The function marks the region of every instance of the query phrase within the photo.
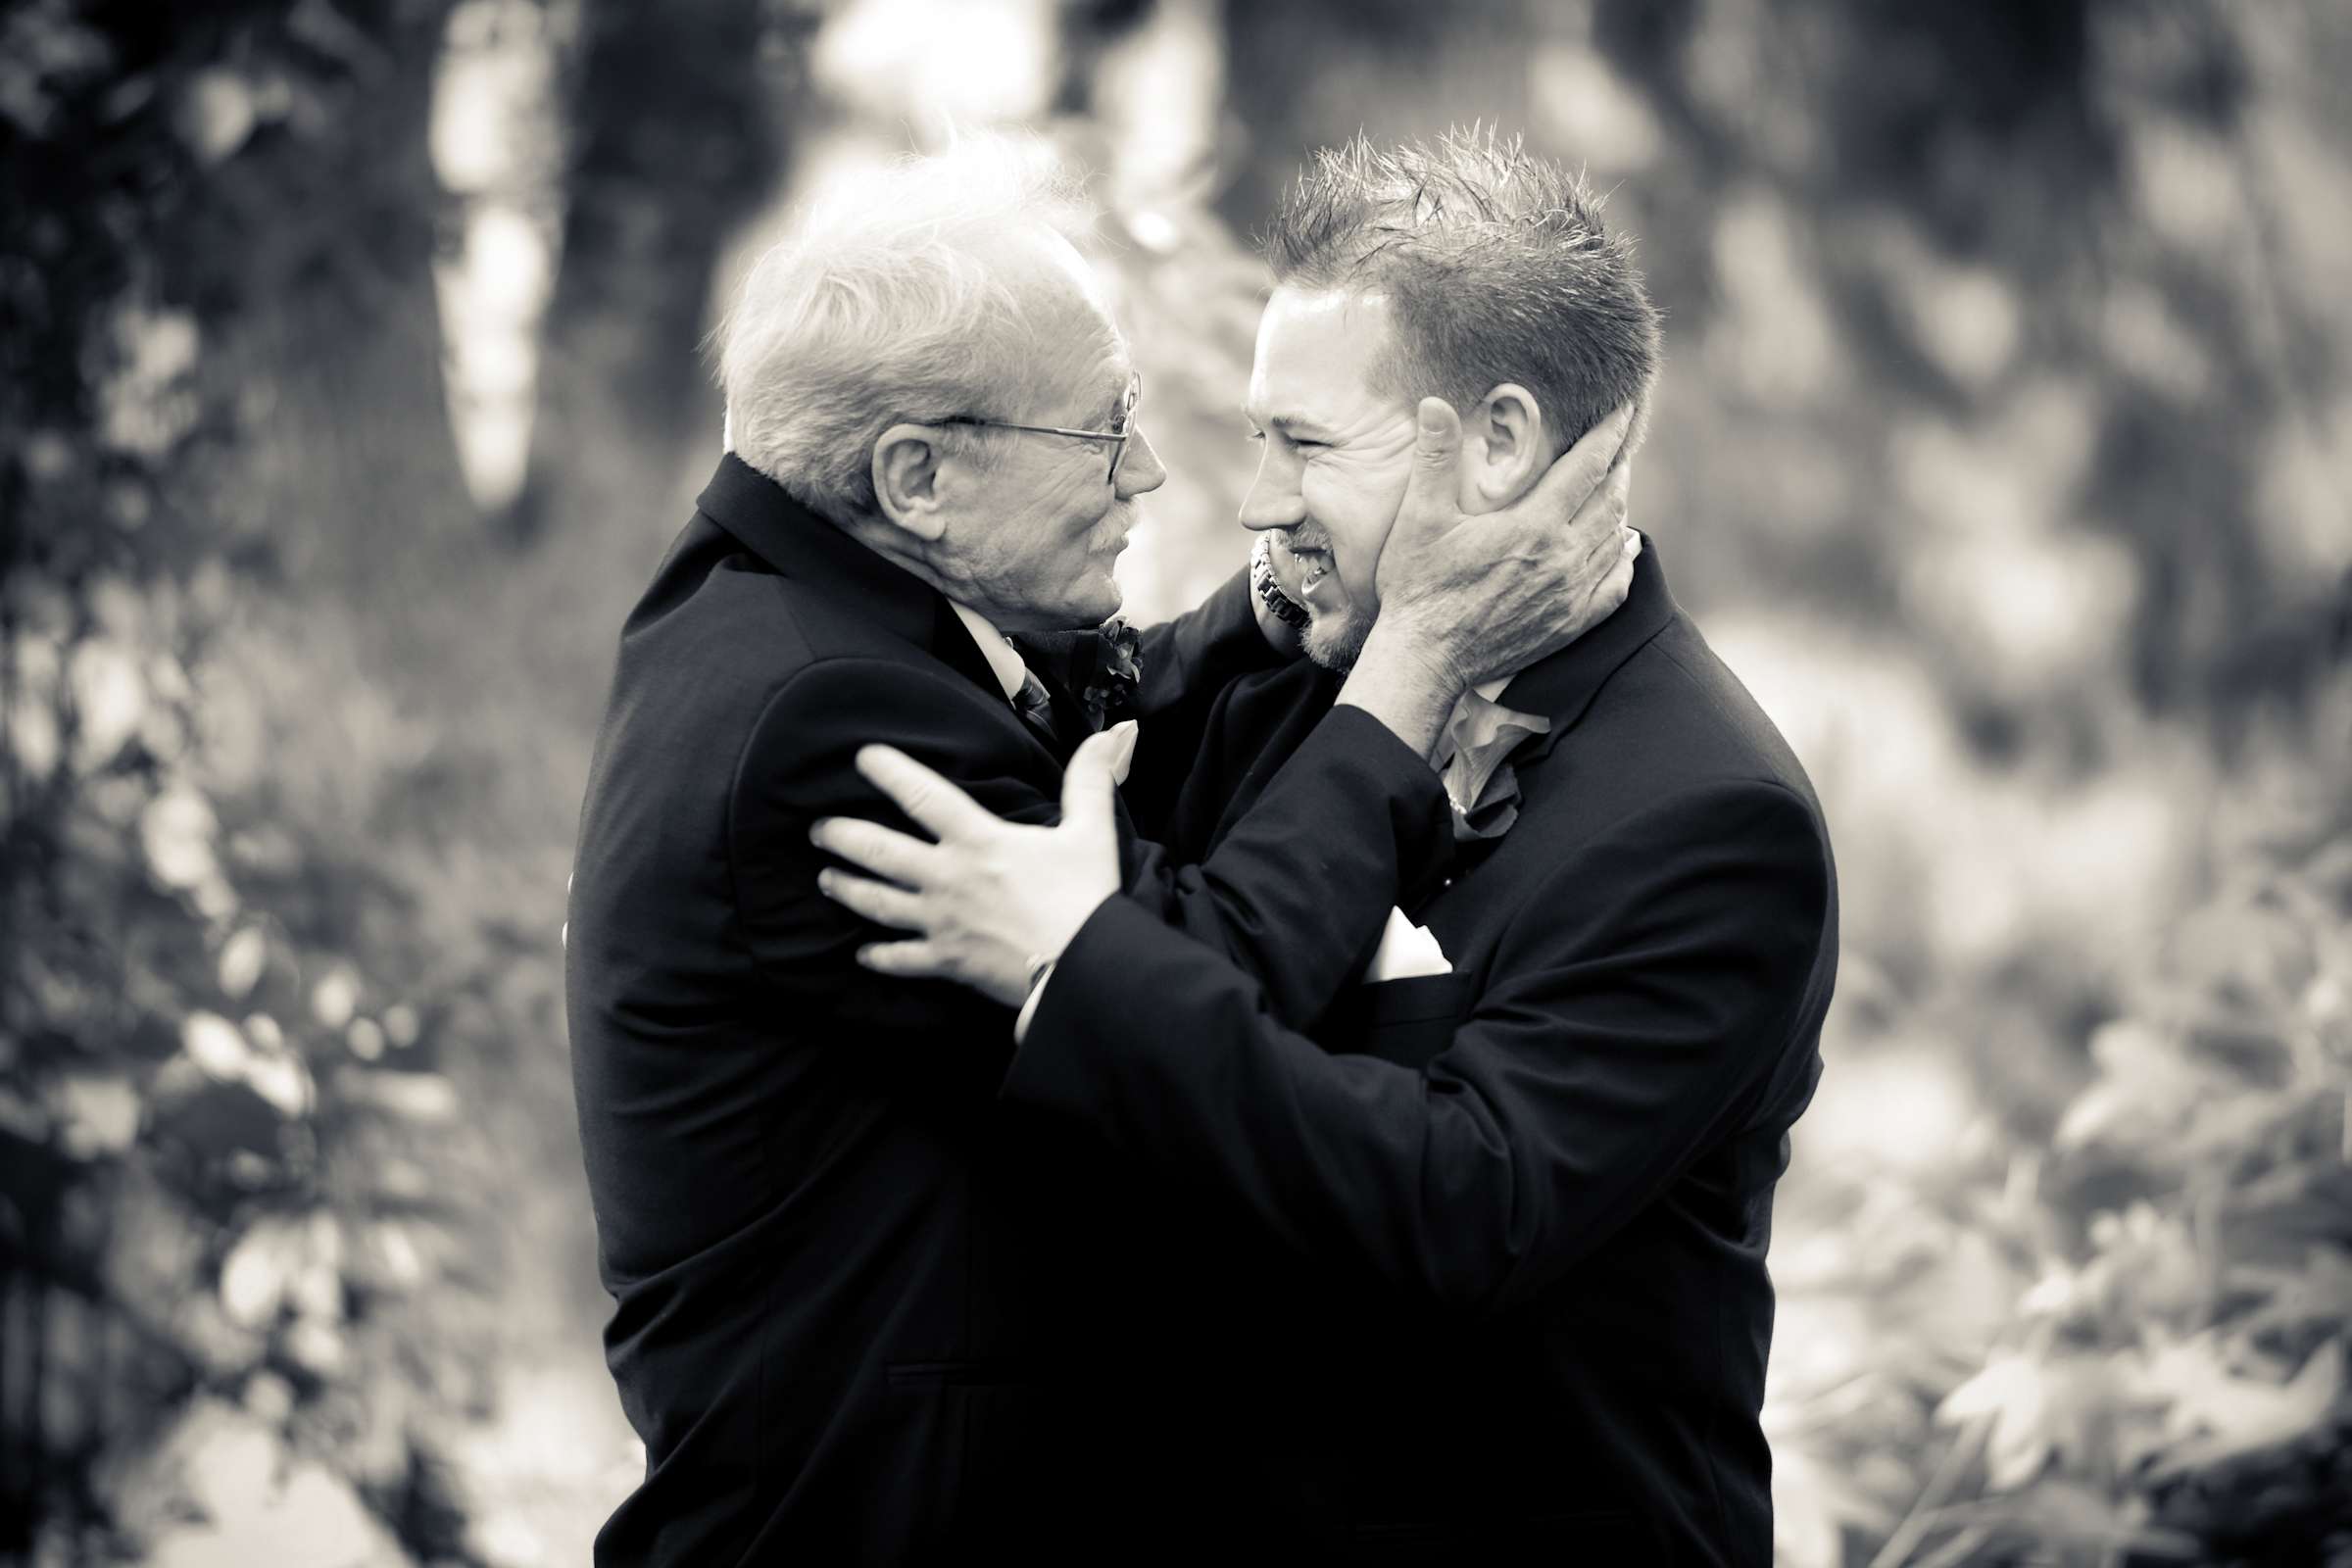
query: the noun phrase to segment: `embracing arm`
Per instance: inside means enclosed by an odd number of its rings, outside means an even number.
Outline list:
[[[1005,1079],[1004,1096],[1075,1121],[1176,1180],[1224,1195],[1288,1247],[1329,1264],[1362,1266],[1395,1288],[1456,1310],[1496,1311],[1529,1298],[1665,1191],[1700,1152],[1747,1114],[1792,1042],[1825,939],[1830,875],[1815,818],[1791,793],[1764,782],[1717,786],[1644,810],[1558,867],[1496,954],[1494,979],[1445,1052],[1420,1070],[1366,1056],[1334,1055],[1278,1021],[1252,980],[1119,898],[1099,907],[1065,951]]]
[[[816,874],[828,859],[808,835],[818,819],[867,817],[897,830],[916,827],[856,772],[858,752],[877,743],[904,753],[960,791],[993,819],[1042,827],[1061,820],[1060,788],[1017,722],[960,677],[877,659],[841,659],[810,665],[771,697],[734,778],[730,822],[735,894],[755,954],[771,972],[828,1006],[858,950],[890,934],[820,895]],[[1106,875],[1161,919],[1256,975],[1285,1017],[1311,1018],[1354,976],[1401,888],[1426,887],[1451,857],[1450,821],[1441,785],[1421,756],[1366,712],[1347,708],[1328,716],[1269,787],[1257,827],[1200,866],[1173,865],[1155,845],[1124,832],[1105,846]],[[939,979],[897,980],[860,976],[851,1002],[877,1021],[914,1021],[956,989]],[[1018,891],[1056,879],[1048,862],[1013,844],[989,870]],[[1024,954],[999,955],[990,992],[1019,997]],[[825,831],[879,836],[874,824],[843,820]],[[1008,900],[981,899],[983,921]]]

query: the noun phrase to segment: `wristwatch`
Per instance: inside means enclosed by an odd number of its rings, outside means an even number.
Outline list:
[[[1260,532],[1253,547],[1250,566],[1251,587],[1273,615],[1289,626],[1302,631],[1309,625],[1311,617],[1308,612],[1284,594],[1276,582],[1271,562],[1271,533]]]

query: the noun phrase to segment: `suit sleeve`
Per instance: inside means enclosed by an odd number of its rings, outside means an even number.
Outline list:
[[[889,743],[951,778],[993,813],[1019,822],[1057,821],[1059,782],[1014,721],[965,681],[881,661],[844,659],[809,665],[775,692],[749,739],[729,788],[729,866],[734,898],[754,956],[791,1003],[851,1022],[902,1033],[979,1021],[1009,1048],[1011,1012],[948,983],[869,976],[855,964],[856,948],[886,935],[818,893],[814,874],[827,859],[807,839],[818,816],[860,815],[920,832],[854,770],[858,747]],[[1425,762],[1370,716],[1350,708],[1327,717],[1266,792],[1272,808],[1201,865],[1173,865],[1155,845],[1122,832],[1123,868],[1133,905],[1268,981],[1271,1003],[1300,1020],[1316,1014],[1361,969],[1389,906],[1441,872],[1450,854],[1450,822],[1441,786]]]
[[[1353,707],[1333,707],[1284,764],[1250,808],[1199,865],[1183,864],[1161,848],[1141,842],[1127,854],[1127,898],[1160,922],[1230,959],[1258,982],[1272,1015],[1298,1028],[1311,1028],[1360,976],[1376,948],[1391,907],[1415,904],[1434,891],[1453,861],[1452,818],[1438,773],[1376,719]]]
[[[1032,764],[1020,736],[994,722],[981,694],[960,678],[875,660],[843,659],[808,665],[772,694],[745,744],[731,779],[713,782],[728,793],[726,872],[745,941],[783,1010],[867,1041],[860,1068],[881,1074],[906,1093],[979,1096],[993,1095],[1010,1048],[1010,1011],[983,996],[943,980],[912,980],[876,975],[856,963],[856,951],[884,933],[820,894],[815,873],[834,860],[808,842],[808,829],[818,817],[858,814],[909,832],[918,830],[855,771],[854,755],[866,744],[891,744],[950,777],[991,810],[1018,821],[1049,821],[1054,807],[1026,775]]]
[[[1830,871],[1816,819],[1793,795],[1772,783],[1711,787],[1644,809],[1559,865],[1503,939],[1486,988],[1443,1054],[1418,1070],[1365,1055],[1334,1055],[1280,1021],[1257,982],[1211,952],[1178,940],[1130,900],[1108,900],[1064,953],[1005,1080],[1005,1096],[1082,1125],[1176,1181],[1223,1198],[1286,1247],[1335,1268],[1365,1270],[1391,1287],[1454,1312],[1503,1311],[1543,1290],[1658,1196],[1752,1105],[1790,1044],[1826,931]]]

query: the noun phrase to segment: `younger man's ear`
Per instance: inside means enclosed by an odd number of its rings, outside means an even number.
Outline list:
[[[944,531],[945,519],[941,510],[940,472],[941,453],[936,428],[904,422],[886,429],[875,442],[871,463],[871,475],[879,511],[887,519],[923,541],[936,541]]]
[[[1549,436],[1541,409],[1532,393],[1516,383],[1504,383],[1488,394],[1464,427],[1467,462],[1464,466],[1465,504],[1494,511],[1516,502],[1536,484],[1550,465]]]

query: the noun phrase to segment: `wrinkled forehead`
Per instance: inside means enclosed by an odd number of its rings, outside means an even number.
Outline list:
[[[1285,285],[1273,291],[1259,324],[1247,403],[1250,417],[1262,424],[1295,420],[1330,421],[1360,414],[1372,405],[1396,401],[1385,390],[1384,372],[1394,334],[1392,306],[1386,295],[1338,289],[1305,289]]]
[[[1108,293],[1095,270],[1064,236],[1041,227],[1006,237],[997,261],[1009,286],[1020,296],[1022,313],[1035,330],[1021,364],[1007,368],[1020,377],[1040,403],[1057,406],[1072,402],[1093,414],[1116,409],[1122,401],[1134,368],[1129,348],[1111,311]]]

